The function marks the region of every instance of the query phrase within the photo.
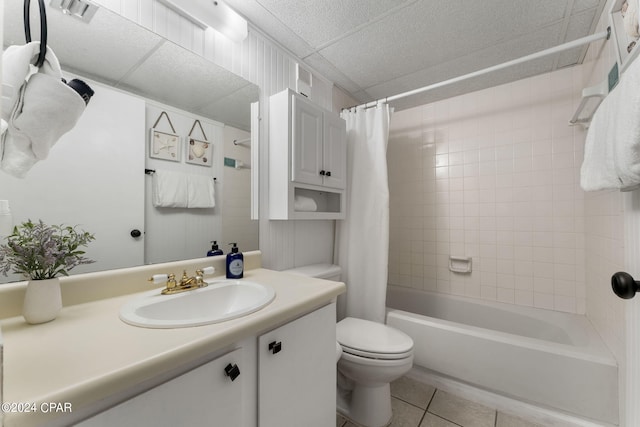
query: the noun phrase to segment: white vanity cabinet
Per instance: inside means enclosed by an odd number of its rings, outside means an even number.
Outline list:
[[[244,384],[243,375],[256,374],[254,369],[244,372],[242,348],[239,348],[151,389],[76,425],[80,427],[102,427],[125,426],[147,427],[168,426],[189,426],[193,427],[216,426],[248,426],[255,425],[252,419],[246,420],[245,416],[252,416],[243,410],[243,395],[248,391],[243,389]]]
[[[345,212],[345,194],[347,177],[346,156],[346,123],[337,114],[321,108],[302,96],[289,89],[270,97],[269,110],[269,173],[270,219],[343,219]],[[309,204],[300,203],[300,198],[311,199],[315,202],[315,209],[309,209]]]
[[[334,425],[336,410],[336,391],[335,332],[336,304],[331,303],[259,336],[250,336],[239,342],[237,348],[216,358],[79,423],[77,427],[146,427],[169,426],[210,427],[273,427],[290,426],[323,427]],[[239,374],[236,378],[234,371],[237,366]]]
[[[335,304],[333,303],[258,337],[258,427],[298,426],[313,427],[325,427],[335,424],[336,400],[336,362],[335,358],[336,340],[335,324],[336,314]]]

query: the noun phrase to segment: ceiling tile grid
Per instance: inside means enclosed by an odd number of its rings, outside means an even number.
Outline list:
[[[607,0],[489,0],[485,1],[453,0],[345,0],[341,1],[313,0],[228,0],[229,4],[250,20],[252,24],[272,37],[280,44],[361,102],[389,96],[514,59],[592,34]],[[586,52],[584,47],[498,73],[469,84],[450,89],[451,94],[486,85],[495,85],[579,63]],[[446,96],[448,91],[442,90],[440,96]]]

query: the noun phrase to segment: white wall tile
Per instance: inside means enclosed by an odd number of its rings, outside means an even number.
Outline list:
[[[419,129],[421,133],[437,140],[434,159],[420,164],[422,180],[417,187],[413,186],[405,162],[402,168],[390,169],[391,193],[411,187],[410,200],[435,190],[435,196],[428,201],[436,205],[416,213],[428,217],[435,230],[422,236],[432,242],[438,255],[437,292],[462,294],[475,298],[492,299],[510,303],[576,312],[581,306],[575,296],[585,294],[585,282],[577,282],[584,264],[575,254],[581,243],[580,235],[586,226],[583,216],[582,192],[576,187],[583,141],[574,142],[574,131],[565,124],[572,113],[574,92],[582,90],[573,82],[576,72],[567,69],[396,113],[392,119],[394,128]],[[447,268],[449,255],[474,256],[474,273],[463,279],[450,275]],[[391,137],[387,156],[395,161],[405,148]],[[401,229],[410,227],[405,212],[391,234],[401,235]],[[483,120],[469,120],[474,114],[482,115]],[[430,268],[424,265],[423,273]]]

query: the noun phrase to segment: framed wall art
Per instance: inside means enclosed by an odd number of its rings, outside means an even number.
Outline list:
[[[187,138],[186,149],[186,163],[195,164],[205,166],[212,166],[213,150],[213,144],[207,140],[207,138],[203,128],[199,120],[196,119]],[[202,134],[203,139],[198,139],[192,136],[194,130],[197,124],[198,125]]]
[[[181,139],[179,135],[177,135],[169,117],[166,112],[163,111],[158,118],[153,126],[150,130],[149,157],[154,158],[172,161],[180,162],[180,143]],[[173,133],[163,132],[156,129],[156,127],[164,115],[167,120]]]

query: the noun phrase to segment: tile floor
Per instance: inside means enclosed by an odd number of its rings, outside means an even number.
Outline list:
[[[428,385],[403,377],[391,384],[393,417],[390,427],[543,427],[537,424],[508,415],[471,401],[463,399]],[[338,414],[336,427],[358,427]]]

